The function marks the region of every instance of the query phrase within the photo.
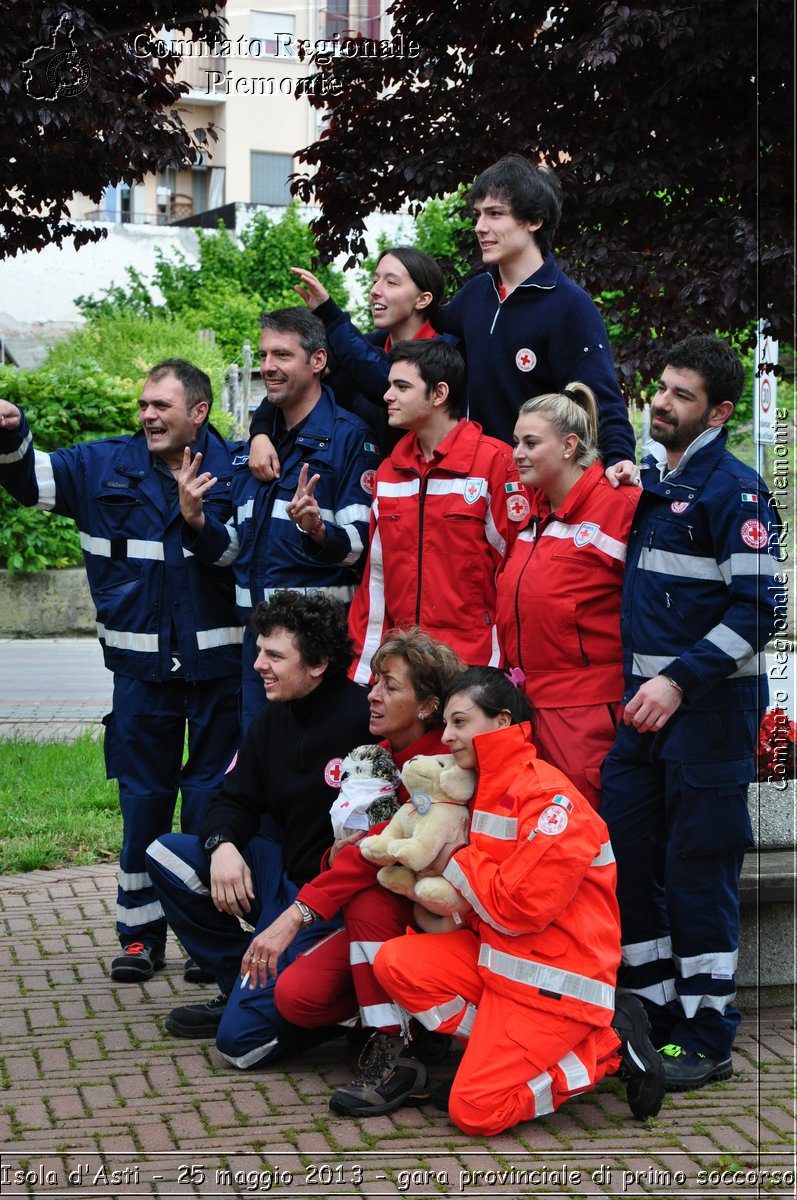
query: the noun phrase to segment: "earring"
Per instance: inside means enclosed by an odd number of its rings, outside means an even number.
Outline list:
[[[417,719],[424,721],[427,719],[427,714],[421,711],[419,711],[417,715]]]
[[[570,456],[569,452],[564,452],[563,455],[563,459],[568,459]]]

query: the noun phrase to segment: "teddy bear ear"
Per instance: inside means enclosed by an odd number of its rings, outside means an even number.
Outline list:
[[[440,788],[453,799],[464,802],[470,799],[474,793],[476,776],[474,771],[461,768],[455,763],[441,771],[439,778]]]

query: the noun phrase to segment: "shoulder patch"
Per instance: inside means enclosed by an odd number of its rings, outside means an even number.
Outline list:
[[[569,818],[567,810],[557,804],[550,804],[540,815],[537,825],[538,831],[549,836],[555,836],[561,834],[566,828],[569,822]]]
[[[742,524],[740,531],[740,536],[745,545],[753,549],[762,549],[767,545],[768,539],[768,534],[764,525],[758,519],[749,519]]]
[[[514,493],[507,498],[507,515],[509,520],[517,524],[527,518],[530,513],[530,504],[528,499],[524,494]]]
[[[375,492],[376,480],[376,471],[372,469],[364,471],[360,479],[360,484],[362,488],[368,495],[373,496]]]

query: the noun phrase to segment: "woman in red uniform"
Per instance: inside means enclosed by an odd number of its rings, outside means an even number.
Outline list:
[[[318,876],[300,889],[295,902],[252,942],[240,968],[252,988],[265,982],[265,957],[282,954],[303,924],[320,916],[327,920],[343,909],[344,927],[313,947],[311,954],[300,956],[278,976],[274,1000],[281,1014],[296,1025],[311,1029],[359,1018],[364,1027],[397,1030],[404,1018],[373,976],[372,961],[384,940],[403,932],[412,921],[412,902],[387,891],[375,882],[378,866],[364,860],[356,844],[364,835],[364,830],[334,843]],[[441,752],[442,696],[464,664],[450,648],[435,640],[419,628],[390,631],[371,661],[375,679],[369,694],[371,732],[391,753],[398,768],[415,755]],[[398,799],[403,803],[410,799],[402,785]]]
[[[375,974],[389,994],[428,1030],[456,1035],[466,1046],[449,1098],[449,1116],[464,1133],[490,1135],[556,1109],[562,1102],[624,1066],[630,1109],[640,1119],[658,1112],[664,1095],[663,1068],[649,1037],[649,1026],[642,1004],[632,995],[615,996],[615,976],[620,957],[620,925],[615,893],[615,867],[605,823],[561,772],[536,756],[526,699],[497,668],[470,668],[455,680],[445,702],[443,742],[460,767],[476,769],[479,777],[472,805],[469,844],[449,848],[443,875],[461,895],[451,916],[460,926],[450,932],[402,936],[387,942],[376,957]]]
[[[563,770],[596,809],[600,803],[600,767],[614,740],[624,686],[620,632],[620,603],[627,539],[641,492],[637,487],[614,488],[605,477],[597,449],[597,409],[594,394],[585,384],[571,383],[562,394],[545,394],[523,404],[514,431],[514,458],[520,478],[531,494],[531,510],[497,579],[497,628],[507,663],[525,673],[525,691],[535,710],[535,742],[540,756]]]

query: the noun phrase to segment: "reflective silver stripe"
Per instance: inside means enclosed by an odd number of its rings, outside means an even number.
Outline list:
[[[506,553],[506,541],[499,531],[495,524],[492,508],[492,496],[488,489],[486,495],[485,534],[488,544],[503,558]]]
[[[410,1013],[429,1030],[434,1031],[444,1024],[465,1011],[467,1005],[465,999],[461,995],[457,995],[451,999],[423,1011],[414,1011]]]
[[[637,966],[656,961],[665,961],[672,958],[672,944],[670,936],[659,939],[655,939],[639,943],[627,944],[622,945],[622,962],[628,966]]]
[[[116,910],[116,919],[118,923],[130,929],[134,929],[164,919],[164,912],[159,902],[153,902],[144,906],[127,908],[123,904],[118,904]]]
[[[225,567],[234,562],[238,555],[240,547],[239,537],[231,518],[226,524],[226,528],[230,539],[228,547],[216,562],[216,566]]]
[[[198,895],[210,896],[210,889],[204,884],[195,871],[189,864],[164,845],[160,840],[156,839],[147,848],[146,852],[149,857],[157,862],[179,880],[191,891]]]
[[[365,523],[369,522],[370,512],[370,506],[359,504],[353,504],[335,512],[333,519],[336,524],[342,526],[352,524],[356,522]]]
[[[633,987],[628,989],[635,995],[648,1000],[652,1003],[662,1007],[677,999],[674,977],[645,987]]]
[[[197,643],[199,651],[215,649],[222,646],[239,644],[243,642],[244,631],[242,626],[232,626],[200,631],[196,632]]]
[[[124,872],[120,869],[117,876],[119,887],[130,892],[142,890],[151,886],[152,880],[147,872],[129,873]]]
[[[668,551],[644,548],[639,556],[638,569],[692,580],[696,579],[723,582],[723,575],[716,560],[710,557],[684,554]]]
[[[471,828],[472,832],[480,833],[498,839],[516,841],[518,832],[518,822],[516,818],[505,817],[483,811],[477,810],[473,814]]]
[[[20,461],[24,458],[26,453],[32,442],[32,434],[29,432],[15,451],[5,454],[0,454],[0,465],[9,465]]]
[[[542,963],[508,954],[483,943],[479,951],[478,963],[489,971],[503,978],[542,990],[549,991],[614,1011],[615,1005],[614,987],[578,974],[561,970]]]
[[[164,561],[164,548],[162,542],[139,539],[115,539],[116,549],[113,553],[116,558],[141,559],[156,561]],[[80,545],[83,550],[96,556],[110,558],[112,554],[112,543],[109,539],[92,536],[80,530]],[[124,555],[120,555],[121,545],[124,545]]]
[[[254,1065],[260,1061],[276,1047],[278,1043],[278,1038],[275,1038],[262,1046],[256,1048],[241,1056],[233,1056],[225,1053],[217,1048],[220,1057],[233,1066],[239,1069],[246,1069]]]
[[[633,657],[632,670],[633,675],[651,678],[661,673],[675,661],[677,656],[672,655],[668,656],[640,654],[635,653]]]
[[[159,648],[158,634],[142,634],[126,631],[108,630],[101,623],[97,622],[98,637],[106,643],[106,645],[113,648],[145,653],[157,653]]]
[[[395,498],[405,497],[417,495],[420,489],[420,480],[417,478],[412,480],[404,482],[392,482],[381,480],[377,480],[377,488],[376,495],[381,496]]]
[[[372,965],[377,954],[383,945],[383,941],[368,942],[352,941],[350,944],[350,964],[353,966],[360,964],[367,964]]]
[[[254,497],[243,504],[238,506],[236,510],[236,523],[241,524],[245,521],[253,516],[254,504]]]
[[[464,496],[466,484],[473,485],[474,482],[478,482],[480,486],[479,498],[484,497],[489,498],[489,487],[487,479],[483,477],[472,476],[465,478],[460,477],[438,478],[432,478],[428,480],[427,489],[427,495],[452,495],[456,494]]]
[[[685,979],[698,974],[709,974],[718,972],[731,976],[735,973],[738,961],[738,951],[730,951],[726,952],[706,953],[696,956],[684,957],[673,955],[673,961],[679,972]]]
[[[736,671],[728,677],[731,679],[753,676],[762,675],[767,673],[766,655],[762,653],[755,654]]]
[[[718,624],[705,635],[705,640],[716,646],[730,657],[737,663],[737,667],[743,667],[750,657],[755,654],[755,648],[728,626],[724,624]]]
[[[350,545],[350,551],[342,561],[342,565],[352,565],[358,561],[362,553],[364,546],[360,533],[356,525],[352,524],[339,526],[346,535]]]
[[[526,541],[533,542],[536,538],[536,530],[527,528],[521,531],[517,536],[517,541]]]
[[[596,857],[592,861],[590,867],[601,867],[615,863],[615,857],[610,840],[602,844],[601,849]]]
[[[730,994],[719,996],[706,994],[697,996],[679,994],[678,998],[687,1019],[693,1019],[700,1009],[710,1009],[721,1013],[734,1002],[736,995],[735,991]]]
[[[50,455],[34,449],[35,475],[39,493],[36,508],[40,510],[49,511],[54,510],[56,499],[56,484]]]
[[[625,562],[627,549],[625,544],[607,534],[599,528],[592,535],[585,544],[594,545],[608,556],[621,562]],[[541,536],[553,537],[562,540],[574,540],[576,534],[584,523],[569,524],[559,521],[552,521],[543,528]]]
[[[398,1006],[390,1004],[360,1006],[361,1025],[381,1029],[395,1025],[402,1029],[402,1009]]]
[[[552,1098],[551,1077],[547,1071],[526,1082],[535,1099],[535,1117],[546,1115],[554,1111]]]
[[[489,661],[487,665],[496,667],[500,664],[502,656],[501,648],[499,644],[497,626],[493,623],[491,637],[491,652]]]
[[[778,564],[769,553],[740,552],[732,554],[729,559],[719,565],[724,582],[729,585],[734,577],[746,575],[757,576],[773,576],[778,569]]]
[[[236,605],[245,608],[252,608],[261,600],[268,600],[273,596],[287,589],[307,595],[318,593],[322,593],[332,599],[339,600],[346,603],[352,599],[355,589],[353,585],[330,586],[299,586],[286,584],[279,587],[257,589],[254,593],[236,584]]]
[[[569,1092],[579,1091],[591,1086],[592,1082],[585,1064],[579,1059],[577,1055],[570,1051],[559,1060],[558,1065],[564,1074]]]
[[[470,1037],[477,1012],[477,1006],[471,1002],[468,1002],[465,1013],[458,1027],[454,1032],[455,1035],[464,1039]]]
[[[465,874],[454,858],[451,858],[443,872],[443,877],[449,881],[469,902],[482,919],[493,928],[502,933],[515,937],[520,936],[520,931],[511,930],[502,926],[490,915],[474,892]]]
[[[383,560],[381,542],[381,535],[378,522],[378,501],[374,501],[374,516],[376,524],[372,526],[373,532],[370,545],[367,583],[367,621],[362,645],[353,679],[356,684],[368,685],[371,675],[370,662],[382,640],[385,622],[385,600]],[[366,586],[365,579],[361,586]]]

